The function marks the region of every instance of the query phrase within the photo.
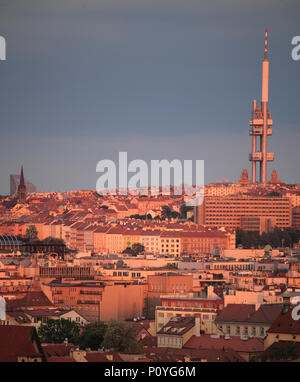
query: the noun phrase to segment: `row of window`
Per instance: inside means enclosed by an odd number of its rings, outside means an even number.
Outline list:
[[[232,335],[257,336],[264,337],[266,332],[264,327],[259,327],[251,326],[250,328],[247,326],[241,326],[243,327],[238,326],[234,326],[226,325],[227,326],[220,325],[219,327],[221,331],[222,331],[226,334]]]

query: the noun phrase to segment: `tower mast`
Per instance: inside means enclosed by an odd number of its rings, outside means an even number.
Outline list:
[[[249,156],[249,160],[252,161],[252,182],[256,184],[256,163],[259,162],[260,171],[259,174],[259,182],[266,185],[267,179],[267,161],[274,161],[274,153],[267,153],[267,136],[272,134],[272,129],[271,127],[273,122],[271,118],[270,113],[268,110],[268,98],[269,76],[269,63],[267,55],[268,51],[267,40],[267,27],[265,33],[265,38],[264,59],[262,65],[262,87],[261,106],[257,105],[256,100],[253,101],[252,118],[250,122],[250,127],[249,134],[252,135],[252,151]],[[257,151],[257,141],[256,137],[260,137],[260,147]]]

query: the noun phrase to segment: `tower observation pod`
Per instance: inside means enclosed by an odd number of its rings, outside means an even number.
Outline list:
[[[256,100],[253,101],[252,110],[252,118],[249,123],[250,126],[249,133],[252,137],[252,151],[249,155],[249,159],[252,163],[252,182],[256,184],[256,179],[257,161],[259,164],[259,182],[266,185],[267,175],[267,161],[274,161],[274,153],[267,153],[267,137],[272,135],[272,129],[271,127],[273,123],[268,107],[269,67],[269,62],[267,56],[267,28],[265,34],[265,42],[264,59],[262,65],[262,90],[261,105],[257,104]]]

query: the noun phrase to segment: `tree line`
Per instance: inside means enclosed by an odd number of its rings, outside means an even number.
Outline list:
[[[260,234],[258,231],[252,231],[236,230],[236,245],[245,248],[263,248],[267,245],[269,245],[273,248],[286,247],[291,247],[300,240],[300,231],[292,228],[283,228],[285,229],[274,228],[274,230]]]
[[[137,334],[135,327],[123,321],[112,320],[107,323],[103,322],[96,322],[87,326],[82,329],[74,322],[64,319],[49,319],[47,323],[42,323],[38,330],[38,335],[42,343],[51,343],[62,344],[67,338],[69,343],[76,345],[81,349],[86,349],[97,350],[100,348],[107,350],[111,350],[122,353],[137,353],[141,350],[136,338]]]

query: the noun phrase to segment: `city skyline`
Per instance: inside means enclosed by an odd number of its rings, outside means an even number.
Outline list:
[[[274,121],[273,136],[267,149],[276,153],[276,159],[268,168],[267,180],[275,168],[281,180],[288,183],[299,183],[298,154],[299,125],[298,116],[299,63],[291,59],[291,38],[298,34],[297,1],[260,2],[260,15],[256,12],[258,3],[239,5],[233,0],[224,5],[219,1],[200,5],[195,1],[164,3],[152,0],[142,3],[135,1],[104,1],[100,4],[94,1],[69,1],[51,6],[30,0],[24,7],[19,0],[12,4],[1,1],[0,32],[7,40],[7,60],[0,63],[0,76],[2,81],[0,126],[1,132],[0,158],[1,194],[9,194],[9,174],[19,173],[22,162],[27,177],[42,191],[63,191],[81,189],[95,189],[97,177],[96,164],[101,159],[115,159],[120,151],[128,151],[129,161],[137,158],[148,161],[152,159],[197,159],[205,161],[205,183],[228,179],[237,183],[243,169],[251,170],[246,153],[251,149],[248,132],[251,115],[251,100],[260,98],[261,80],[261,62],[263,58],[264,30],[268,26],[270,69],[270,107]],[[29,12],[34,9],[34,16]]]

